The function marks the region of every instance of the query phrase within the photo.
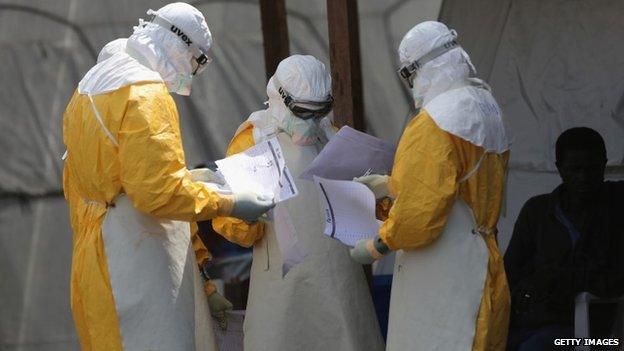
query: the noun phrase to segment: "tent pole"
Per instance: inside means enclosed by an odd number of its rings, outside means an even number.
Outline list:
[[[327,0],[327,6],[332,88],[335,101],[334,110],[334,121],[337,126],[349,125],[359,130],[364,130],[362,87],[358,21],[357,0]]]
[[[289,40],[286,13],[285,0],[260,0],[260,6],[263,40],[266,76],[268,81],[275,71],[280,61],[289,56]]]
[[[357,0],[327,0],[327,8],[332,88],[332,93],[334,97],[334,124],[338,127],[348,125],[358,130],[364,130],[363,104],[361,70],[359,36]],[[364,265],[363,268],[370,288],[372,288],[372,265]]]

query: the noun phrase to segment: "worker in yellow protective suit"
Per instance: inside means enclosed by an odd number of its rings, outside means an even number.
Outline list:
[[[479,350],[488,351],[505,350],[510,298],[502,260],[496,242],[497,225],[504,186],[509,145],[501,117],[501,112],[486,83],[474,77],[476,72],[468,56],[458,44],[456,33],[440,22],[425,22],[416,26],[406,34],[399,47],[400,60],[403,65],[399,72],[411,87],[416,107],[421,111],[408,124],[399,142],[391,176],[373,175],[356,179],[370,187],[378,198],[387,195],[395,200],[376,239],[359,241],[351,253],[353,258],[360,263],[369,263],[391,250],[397,250],[390,304],[387,350]]]
[[[312,56],[293,55],[283,60],[267,85],[268,109],[254,112],[244,124],[240,126],[227,151],[228,156],[243,151],[262,141],[276,137],[298,191],[297,196],[277,205],[266,222],[251,224],[230,217],[219,217],[213,220],[213,229],[231,241],[247,247],[254,245],[249,296],[244,324],[244,350],[249,351],[302,350],[339,351],[383,350],[384,346],[369,291],[362,268],[350,259],[347,247],[323,234],[324,223],[314,182],[300,180],[299,176],[317,155],[334,132],[331,122],[326,116],[332,109],[331,79],[323,64]]]
[[[193,246],[200,261],[206,258],[196,237],[191,236],[189,222],[209,219],[219,215],[228,215],[252,222],[273,206],[270,202],[248,193],[225,196],[216,193],[203,183],[193,181],[186,167],[182,148],[177,110],[170,92],[188,96],[193,76],[201,71],[209,61],[206,54],[213,42],[202,13],[188,4],[174,3],[149,13],[154,17],[148,22],[141,21],[127,41],[125,51],[119,51],[102,60],[84,76],[66,109],[63,119],[64,142],[67,149],[64,171],[64,192],[70,208],[71,223],[74,233],[71,278],[71,306],[82,350],[215,350],[207,302],[193,251]]]
[[[192,246],[195,253],[196,260],[204,282],[204,290],[208,297],[208,303],[211,314],[216,320],[219,326],[224,330],[227,326],[226,311],[233,308],[232,303],[218,293],[216,287],[204,269],[212,258],[211,254],[198,235],[198,229],[196,223],[191,223]],[[127,42],[128,38],[118,38],[106,44],[101,50],[97,58],[97,64],[120,52],[125,52]],[[192,180],[213,183],[221,183],[220,178],[214,174],[212,170],[204,168],[190,170]]]

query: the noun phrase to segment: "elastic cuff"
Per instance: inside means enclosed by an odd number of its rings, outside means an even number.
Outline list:
[[[374,240],[371,239],[366,242],[366,248],[369,253],[373,259],[377,260],[383,257],[383,254],[382,254],[376,249],[374,244]]]
[[[374,241],[374,246],[378,252],[382,254],[383,255],[387,254],[389,250],[389,248],[383,241],[380,237],[377,237]]]
[[[234,205],[234,196],[232,195],[220,195],[219,203],[218,204],[217,215],[221,217],[226,217],[230,215],[233,209]]]

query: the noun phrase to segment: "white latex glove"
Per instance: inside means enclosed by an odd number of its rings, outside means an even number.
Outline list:
[[[225,185],[225,181],[223,177],[219,174],[207,168],[198,168],[190,170],[191,175],[191,179],[196,182],[212,183],[221,185]]]
[[[227,318],[226,311],[232,309],[233,307],[232,303],[216,291],[208,296],[208,303],[211,314],[217,322],[219,327],[223,330],[227,330]]]
[[[378,237],[374,239],[363,239],[358,241],[354,247],[350,251],[350,255],[353,260],[361,264],[371,264],[375,261],[383,257],[388,251],[388,248]]]
[[[374,194],[376,199],[380,199],[389,196],[389,192],[388,187],[389,176],[385,175],[374,174],[370,175],[359,177],[354,178],[353,181],[358,182],[367,186]]]
[[[275,203],[271,200],[266,199],[252,192],[242,192],[234,195],[234,203],[232,211],[230,215],[231,217],[235,217],[243,220],[247,222],[254,222],[265,213],[274,207]]]

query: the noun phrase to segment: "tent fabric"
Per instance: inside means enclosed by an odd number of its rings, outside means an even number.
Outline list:
[[[515,138],[513,144],[512,169],[554,172],[554,146],[557,138],[565,129],[583,125],[596,129],[605,138],[610,165],[621,165],[624,161],[624,102],[624,48],[613,43],[615,39],[624,36],[624,23],[620,20],[624,15],[624,4],[620,1],[580,1],[568,2],[529,0],[512,3],[492,71],[490,82],[507,118],[508,126]]]
[[[112,39],[130,35],[139,18],[147,19],[146,10],[162,7],[167,1],[134,1],[118,2],[69,0],[49,2],[30,0],[13,0],[8,4],[0,3],[0,28],[3,34],[0,38],[0,74],[6,87],[0,94],[1,117],[0,128],[6,136],[0,139],[0,148],[9,155],[0,171],[0,192],[16,192],[37,195],[60,190],[63,152],[61,124],[63,111],[80,79],[94,63],[99,49]],[[264,63],[256,58],[263,57],[263,46],[258,2],[254,0],[222,1],[206,0],[191,2],[203,12],[214,35],[215,43],[211,51],[213,61],[203,74],[195,77],[191,98],[175,97],[180,113],[188,164],[206,163],[222,156],[229,140],[240,123],[265,100],[265,83]],[[361,42],[376,43],[372,48],[362,52],[366,114],[370,132],[395,143],[409,114],[409,94],[401,84],[395,72],[397,66],[396,49],[403,34],[416,22],[437,18],[441,0],[379,2],[368,0],[359,2]],[[288,21],[291,53],[308,53],[329,64],[328,40],[325,1],[288,0]],[[68,23],[55,21],[60,18]]]
[[[572,2],[529,0],[518,1],[506,0],[446,0],[440,14],[442,20],[458,31],[461,43],[471,56],[479,74],[490,83],[494,94],[501,107],[512,142],[506,198],[499,226],[499,243],[502,252],[507,247],[516,217],[525,201],[538,194],[551,192],[560,182],[555,166],[555,143],[558,136],[566,129],[577,126],[588,126],[600,132],[605,140],[609,159],[607,178],[620,180],[624,175],[624,70],[622,65],[624,49],[612,43],[623,35],[624,25],[620,20],[624,14],[624,3],[616,0],[593,1],[585,0]]]
[[[54,351],[79,350],[70,309],[69,286],[72,245],[72,238],[68,231],[69,219],[64,198],[56,196],[36,199],[0,198],[0,350],[22,350],[26,351],[45,350]]]
[[[506,247],[519,208],[532,195],[549,192],[560,182],[554,168],[554,140],[565,129],[583,124],[597,129],[606,138],[611,176],[622,178],[624,167],[624,70],[622,48],[615,44],[624,33],[624,2],[617,0],[556,1],[552,0],[358,0],[365,122],[369,133],[396,144],[406,123],[413,114],[409,91],[400,83],[395,71],[399,64],[396,49],[402,37],[415,23],[439,18],[458,31],[460,43],[471,56],[480,76],[490,83],[513,139],[504,215],[499,224],[501,249]],[[66,206],[61,195],[62,113],[82,75],[94,64],[99,48],[114,38],[128,36],[148,8],[157,9],[168,1],[3,0],[0,4],[0,146],[3,162],[0,172],[0,350],[70,350],[78,348],[69,306],[69,275],[72,240]],[[204,14],[214,36],[213,63],[195,80],[191,98],[175,97],[180,114],[188,167],[221,158],[236,127],[265,101],[265,78],[259,4],[257,0],[191,0]],[[329,65],[326,0],[287,0],[290,52],[313,55]]]

